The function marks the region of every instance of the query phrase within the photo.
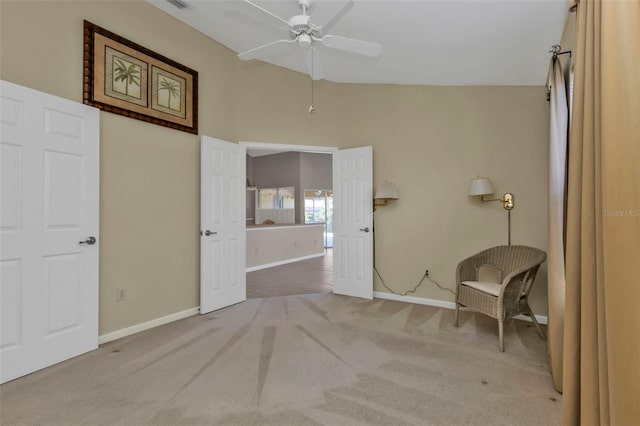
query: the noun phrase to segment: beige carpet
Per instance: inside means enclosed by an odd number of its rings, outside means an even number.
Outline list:
[[[463,313],[460,328],[452,328],[453,311],[389,301],[369,301],[327,294],[252,299],[209,315],[191,317],[101,346],[98,350],[1,386],[1,425],[402,425],[554,425],[560,422],[561,397],[555,392],[546,365],[546,346],[528,322],[511,321],[506,328],[505,353],[498,352],[496,322],[481,315]]]

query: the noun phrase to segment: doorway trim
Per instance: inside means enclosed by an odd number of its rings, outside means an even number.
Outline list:
[[[246,141],[241,141],[237,143],[247,149],[262,149],[266,150],[283,151],[305,152],[310,153],[328,153],[332,154],[340,149],[336,147],[304,145],[285,144],[269,143]]]
[[[370,250],[373,246],[372,238],[364,237],[357,232],[369,233],[373,225],[373,214],[371,201],[373,197],[373,147],[368,146],[340,149],[336,147],[305,145],[266,143],[241,141],[239,143],[246,151],[251,149],[281,152],[302,152],[331,154],[333,167],[332,178],[334,195],[338,183],[348,185],[346,191],[357,192],[360,196],[353,207],[352,202],[344,205],[354,209],[361,205],[365,215],[356,214],[354,220],[345,222],[349,231],[344,236],[346,247],[351,251],[336,264],[336,258],[332,259],[334,267],[333,280],[333,293],[353,296],[369,299],[373,298],[373,281],[372,270],[368,273],[360,273],[368,268],[362,268],[363,262],[372,266],[373,262],[373,254]],[[343,246],[334,235],[334,252],[341,255]],[[356,256],[355,266],[349,269],[349,253]],[[339,200],[342,189],[334,200],[334,210],[340,207]],[[359,285],[355,291],[350,284],[348,289],[344,285],[352,280]],[[367,258],[362,262],[358,263],[358,252]],[[338,278],[340,274],[340,290],[336,293],[336,283]],[[336,161],[341,161],[340,168],[343,173],[337,172]],[[368,165],[363,168],[361,160],[365,161]],[[358,265],[362,266],[359,270],[354,269]],[[335,264],[340,266],[336,272]],[[361,188],[359,193],[355,187]],[[349,272],[344,276],[345,270]]]
[[[245,147],[245,152],[253,148],[267,151],[270,150],[280,152],[301,152],[312,153],[333,154],[339,151],[339,147],[286,144],[269,143],[246,141],[240,141],[238,144]],[[305,258],[299,258],[267,265],[262,265],[258,267],[247,268],[245,273],[251,272],[257,270],[301,260],[305,260]],[[319,257],[315,255],[308,258]]]

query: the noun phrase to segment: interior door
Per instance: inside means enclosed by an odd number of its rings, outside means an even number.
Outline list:
[[[245,207],[246,199],[243,195],[246,189],[246,150],[243,146],[205,136],[201,136],[201,289],[200,312],[203,314],[246,300],[246,234]]]
[[[362,147],[337,151],[333,156],[334,210],[334,274],[333,293],[371,299],[373,298],[373,222],[372,167],[372,147]]]
[[[1,308],[0,381],[5,382],[94,349],[98,347],[99,146],[99,111],[94,108],[10,83],[1,81],[0,103],[0,157],[1,169],[0,258],[0,304]]]

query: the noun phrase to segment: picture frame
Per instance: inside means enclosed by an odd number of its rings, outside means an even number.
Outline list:
[[[85,20],[84,31],[83,103],[120,115],[195,134],[198,134],[198,75],[196,71]]]

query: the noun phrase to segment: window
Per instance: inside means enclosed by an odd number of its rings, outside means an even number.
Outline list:
[[[262,209],[295,209],[295,187],[282,187],[280,188],[267,188],[259,189],[258,192],[257,208]]]
[[[304,194],[305,224],[324,223],[325,227],[324,235],[325,239],[325,247],[333,247],[333,230],[332,226],[333,220],[333,193],[329,190],[305,190]]]

